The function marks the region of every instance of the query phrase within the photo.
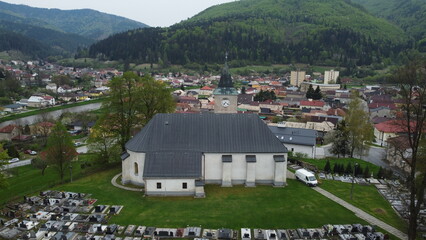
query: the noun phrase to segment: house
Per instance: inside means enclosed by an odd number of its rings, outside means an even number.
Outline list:
[[[256,114],[225,114],[215,113],[193,114],[179,113],[181,114],[158,114],[136,135],[126,144],[126,151],[122,156],[122,183],[144,186],[146,195],[182,195],[204,197],[204,184],[219,184],[225,187],[236,185],[254,186],[258,184],[272,184],[276,186],[286,186],[287,149],[276,137]]]
[[[301,153],[306,154],[310,158],[315,158],[316,146],[317,130],[308,129],[296,128],[285,127],[281,125],[275,126],[268,126],[272,132],[283,144],[288,150],[294,153]]]
[[[25,109],[26,109],[26,105],[18,104],[12,104],[4,106],[3,105],[4,110],[2,111],[12,113],[19,112]]]
[[[370,114],[370,118],[372,119],[376,117],[382,117],[387,118],[387,117],[391,118],[394,117],[394,113],[393,112],[389,107],[385,106],[381,106],[377,108],[370,108],[369,110]]]
[[[399,136],[397,135],[408,133],[407,124],[408,123],[404,120],[398,120],[392,119],[394,120],[390,120],[376,124],[374,126],[374,134],[376,142],[382,146],[387,146],[388,139],[394,137]],[[413,121],[411,124],[413,129],[415,128],[415,124]]]
[[[89,131],[92,129],[95,124],[95,122],[93,121],[86,122],[84,121],[77,121],[70,123],[68,126],[72,128],[73,130],[77,131],[81,131],[87,129]]]
[[[19,126],[11,124],[4,127],[0,128],[0,141],[7,140],[5,141],[10,141],[14,138],[20,135],[21,134],[21,130],[20,130]]]
[[[300,102],[300,108],[318,109],[323,109],[325,105],[325,103],[324,101],[314,100],[303,100],[301,101]]]
[[[42,107],[51,106],[55,105],[55,98],[51,97],[53,96],[45,95],[32,95],[28,100],[28,107]]]

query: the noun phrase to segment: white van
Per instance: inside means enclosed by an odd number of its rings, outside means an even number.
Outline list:
[[[297,179],[303,182],[309,186],[317,186],[318,183],[313,173],[308,171],[305,169],[297,169],[295,173],[296,179]]]

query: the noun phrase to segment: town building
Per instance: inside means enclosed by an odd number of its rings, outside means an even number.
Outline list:
[[[331,71],[325,71],[324,78],[324,84],[333,84],[337,83],[337,80],[339,76],[339,71],[329,70]]]
[[[141,131],[126,144],[126,152],[122,157],[122,180],[124,184],[130,183],[136,185],[145,186],[145,194],[150,195],[177,195],[204,196],[203,184],[219,184],[225,187],[236,185],[254,186],[258,184],[272,184],[276,186],[286,186],[287,149],[256,114],[219,114],[211,113],[195,114],[157,114]]]
[[[306,73],[305,71],[291,71],[290,80],[290,84],[293,86],[297,86],[298,88],[305,79]]]
[[[301,153],[305,155],[310,158],[315,158],[316,148],[317,131],[310,129],[295,128],[285,127],[279,124],[276,126],[269,126],[270,129],[277,138],[285,145],[289,152],[296,153]]]

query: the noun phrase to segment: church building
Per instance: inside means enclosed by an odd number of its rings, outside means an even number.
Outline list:
[[[144,186],[146,196],[186,196],[205,197],[204,184],[218,184],[224,187],[231,187],[235,185],[244,185],[248,187],[253,187],[259,184],[269,184],[275,186],[286,186],[287,149],[256,114],[237,114],[237,91],[233,86],[232,79],[226,63],[218,87],[214,92],[215,102],[215,113],[203,113],[199,114],[187,113],[158,114],[137,134],[126,144],[126,151],[122,156],[122,184],[130,183],[135,185]]]

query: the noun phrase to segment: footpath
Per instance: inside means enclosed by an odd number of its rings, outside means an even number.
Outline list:
[[[397,229],[382,221],[378,219],[358,208],[341,199],[319,187],[314,187],[313,189],[324,196],[330,199],[351,211],[355,213],[355,215],[364,220],[368,222],[369,224],[378,226],[379,227],[391,234],[399,238],[400,239],[408,239],[408,235],[404,233]]]

